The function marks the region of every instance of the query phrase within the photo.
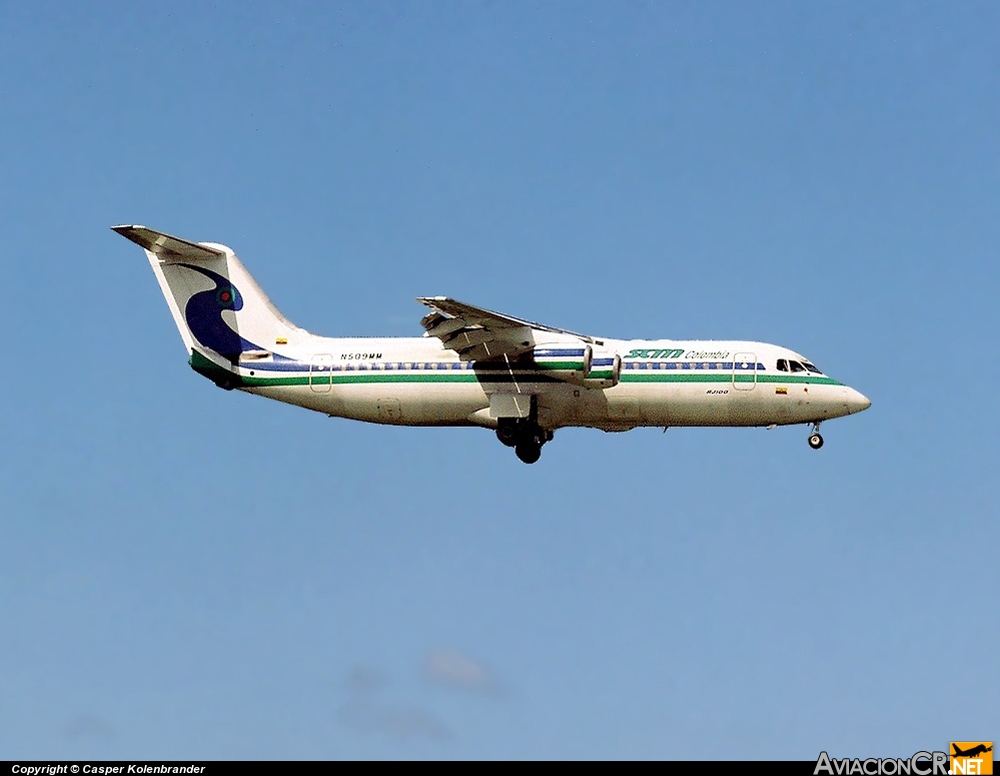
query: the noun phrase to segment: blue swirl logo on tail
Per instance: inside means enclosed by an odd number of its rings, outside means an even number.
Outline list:
[[[188,327],[198,342],[235,362],[241,353],[247,350],[262,350],[259,346],[241,337],[223,318],[223,311],[230,310],[236,312],[242,309],[244,305],[243,298],[238,289],[226,278],[214,272],[194,265],[184,263],[179,265],[204,275],[215,283],[215,288],[195,293],[187,302],[184,313]]]

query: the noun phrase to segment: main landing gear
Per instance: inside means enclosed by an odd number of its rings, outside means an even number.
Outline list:
[[[812,449],[817,450],[823,446],[824,442],[823,438],[819,432],[819,422],[813,423],[813,433],[808,438],[808,444]]]
[[[527,419],[499,419],[496,434],[499,440],[508,447],[514,447],[517,457],[526,464],[531,464],[539,461],[542,446],[553,438],[553,432],[543,429],[534,421]]]

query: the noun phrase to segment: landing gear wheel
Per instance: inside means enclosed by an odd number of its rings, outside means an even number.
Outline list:
[[[519,433],[517,426],[512,423],[504,423],[499,425],[496,431],[497,437],[502,444],[509,447],[513,447],[517,444]]]
[[[809,446],[813,449],[818,450],[823,446],[824,442],[823,437],[818,433],[814,433],[809,436],[808,441]]]
[[[531,441],[518,443],[515,449],[515,453],[520,460],[527,464],[533,464],[539,460],[541,453],[541,446]]]

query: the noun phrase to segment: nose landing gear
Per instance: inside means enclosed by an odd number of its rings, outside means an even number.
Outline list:
[[[813,423],[813,433],[808,438],[808,444],[812,449],[817,450],[823,446],[824,442],[823,437],[820,435],[819,430],[820,422]]]

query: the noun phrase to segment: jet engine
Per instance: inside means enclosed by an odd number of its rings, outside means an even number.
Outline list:
[[[586,387],[599,388],[609,388],[619,384],[622,368],[622,360],[620,355],[610,350],[600,349],[594,349],[590,368],[583,383]]]
[[[590,388],[609,388],[619,383],[622,366],[621,357],[612,351],[594,347],[590,345],[556,344],[535,347],[532,353],[535,366],[556,379]]]

